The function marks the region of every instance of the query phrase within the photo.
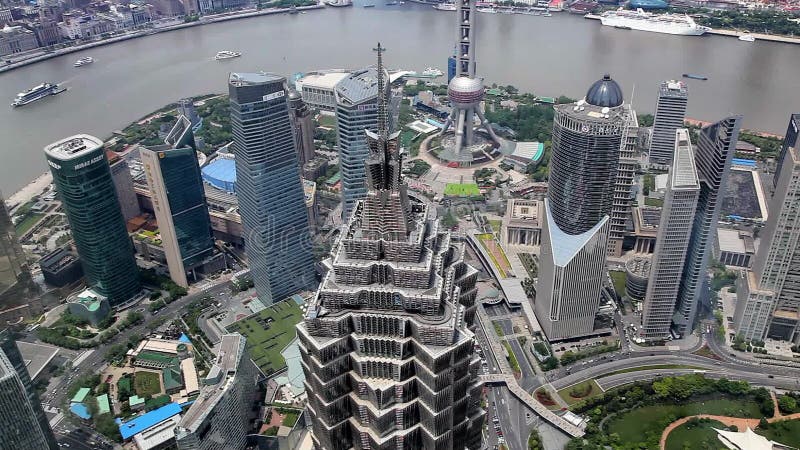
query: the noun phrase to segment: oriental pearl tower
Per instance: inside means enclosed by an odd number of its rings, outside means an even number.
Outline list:
[[[455,134],[455,141],[452,151],[453,160],[468,164],[472,162],[472,146],[476,144],[476,137],[474,131],[474,118],[476,114],[480,120],[479,128],[484,129],[493,147],[500,147],[500,142],[481,111],[480,104],[484,96],[484,88],[483,79],[475,76],[476,63],[475,58],[475,25],[476,11],[475,0],[455,0],[458,20],[456,47],[456,71],[455,75],[448,85],[448,97],[452,108],[452,112],[445,123],[441,133],[445,133],[452,127]]]

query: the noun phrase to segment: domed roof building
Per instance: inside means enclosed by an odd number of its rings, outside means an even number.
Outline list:
[[[593,83],[587,92],[585,99],[586,103],[596,106],[609,108],[621,106],[623,103],[623,94],[621,89],[617,82],[611,78],[610,74],[605,74],[603,78]]]

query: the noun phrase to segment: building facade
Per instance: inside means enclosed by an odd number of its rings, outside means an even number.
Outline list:
[[[786,140],[793,137],[796,142],[788,144],[781,166],[780,176],[771,200],[769,217],[758,252],[752,264],[753,268],[745,273],[737,290],[738,301],[734,319],[736,330],[748,340],[762,340],[766,337],[800,343],[800,140],[797,135],[787,136]]]
[[[26,258],[17,238],[14,225],[9,214],[4,200],[0,197],[0,310],[6,309],[6,307],[24,303],[24,298],[18,298],[21,287],[23,291],[30,282],[31,278],[27,268]]]
[[[231,73],[229,81],[229,88],[236,168],[237,196],[246,242],[246,250],[259,299],[266,304],[282,300],[299,291],[316,285],[316,278],[299,164],[288,105],[288,91],[285,78],[276,75],[260,73]]]
[[[673,324],[676,332],[680,335],[690,333],[694,326],[700,302],[708,288],[707,281],[707,272],[709,256],[712,250],[723,197],[742,120],[742,116],[731,116],[700,129],[699,139],[695,146],[695,162],[700,183],[700,190],[692,228],[689,250],[684,267]]]
[[[600,307],[601,291],[605,279],[606,265],[607,242],[610,225],[608,216],[604,216],[594,227],[578,235],[565,233],[557,225],[552,213],[549,199],[545,199],[545,220],[543,224],[538,284],[534,306],[534,312],[545,334],[551,342],[589,335],[593,332],[595,317]]]
[[[657,165],[670,166],[672,161],[674,149],[674,139],[676,130],[683,127],[688,100],[688,92],[686,82],[671,80],[662,82],[659,87],[651,141],[649,149],[649,163]]]
[[[620,87],[610,76],[606,76],[590,87],[585,99],[576,103],[555,106],[548,192],[553,219],[560,229],[567,234],[581,234],[592,228],[607,215],[612,213],[622,137],[626,122],[626,114],[622,104],[623,99]]]
[[[214,243],[209,215],[204,192],[204,187],[195,149],[191,123],[185,116],[180,116],[178,122],[167,137],[167,145],[141,149],[140,153],[145,172],[152,195],[153,206],[171,279],[180,286],[188,287],[189,281],[186,272],[191,272],[214,254]]]
[[[244,449],[252,426],[253,418],[257,413],[255,406],[259,372],[246,350],[246,339],[238,333],[222,335],[217,357],[207,375],[203,380],[198,397],[184,414],[175,430],[176,441],[178,450]]]
[[[21,26],[15,26],[5,25],[0,31],[0,56],[4,56],[12,54],[19,53],[35,49],[39,47],[38,41],[34,32]]]
[[[591,334],[594,330],[595,316],[599,310],[602,288],[605,283],[606,255],[618,175],[618,165],[627,116],[620,87],[608,74],[590,86],[584,99],[576,103],[555,106],[549,183],[542,232],[539,274],[534,311],[549,340],[562,340]],[[601,256],[598,252],[599,244],[604,250]]]
[[[369,153],[365,130],[374,131],[378,128],[377,103],[378,94],[377,81],[377,69],[371,68],[354,72],[339,82],[335,88],[337,128],[337,141],[340,159],[340,165],[342,192],[342,217],[345,222],[349,219],[357,201],[366,196],[367,190],[365,183],[366,176],[364,166],[364,162]],[[390,88],[387,83],[386,89]]]
[[[639,163],[636,158],[639,126],[637,115],[630,104],[624,104],[625,123],[621,140],[617,170],[610,221],[609,255],[618,257],[622,255],[622,246],[626,230],[626,224],[631,214],[632,189]]]
[[[133,298],[140,290],[137,267],[131,242],[127,233],[102,141],[95,137],[87,135],[76,135],[49,145],[44,149],[47,160],[80,258],[87,284],[99,294],[107,298],[112,306],[117,306]]]
[[[780,154],[777,159],[777,165],[773,180],[773,188],[777,188],[783,163],[786,159],[786,154],[791,146],[796,145],[797,140],[800,135],[800,113],[796,114],[791,114],[786,133],[785,134],[783,143]]]
[[[296,90],[291,90],[289,94],[289,102],[295,134],[299,162],[301,169],[305,164],[314,159],[315,154],[314,139],[314,125],[312,112],[303,100],[300,94]]]
[[[25,361],[20,353],[15,341],[9,330],[0,330],[0,442],[3,448],[14,449],[43,449],[56,450],[60,448],[56,441],[48,420],[43,410],[38,396],[28,373]]]
[[[673,164],[669,174],[667,190],[662,210],[658,233],[642,315],[641,337],[646,340],[659,341],[666,340],[670,335],[671,324],[680,284],[680,275],[683,271],[693,224],[700,188],[689,132],[687,129],[677,129],[674,147]]]
[[[397,133],[389,135],[384,124],[377,133],[368,133],[367,194],[356,206],[327,265],[331,267],[308,307],[303,321],[297,327],[314,443],[317,450],[370,449],[479,449],[485,412],[480,406],[481,384],[477,377],[480,361],[475,355],[474,325],[477,271],[463,262],[464,246],[452,240],[433,217],[429,205],[412,200],[401,177],[401,161]]]
[[[112,177],[118,197],[123,218],[126,222],[131,219],[141,214],[141,210],[136,195],[133,182],[130,171],[130,167],[125,158],[121,158],[111,162],[110,167]]]

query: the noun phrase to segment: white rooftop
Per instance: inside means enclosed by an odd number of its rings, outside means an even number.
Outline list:
[[[162,444],[175,438],[175,428],[180,420],[180,415],[175,415],[135,435],[133,439],[139,450],[148,450],[156,448],[161,448]]]
[[[85,134],[79,134],[58,141],[45,147],[44,152],[51,157],[63,161],[67,161],[78,158],[103,146],[103,141],[96,137]]]
[[[693,151],[688,129],[678,129],[676,132],[676,141],[673,165],[671,173],[672,177],[672,181],[671,185],[673,189],[684,189],[688,190],[695,189],[699,189],[699,181],[695,164]]]
[[[717,232],[718,238],[718,244],[720,251],[745,254],[746,250],[744,239],[741,238],[740,233],[736,230],[718,228]]]
[[[296,88],[301,91],[303,86],[332,90],[340,81],[349,75],[349,71],[335,71],[331,72],[316,72],[308,74],[296,81]]]
[[[737,432],[715,429],[718,438],[728,449],[735,450],[772,450],[777,446],[785,447],[778,443],[770,440],[765,437],[755,433],[749,427],[743,432]]]

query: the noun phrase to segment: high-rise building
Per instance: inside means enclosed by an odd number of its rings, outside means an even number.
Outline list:
[[[457,31],[456,36],[455,73],[448,85],[448,97],[453,110],[442,128],[442,134],[452,127],[455,134],[455,141],[453,151],[454,159],[467,162],[472,161],[472,152],[471,147],[475,144],[474,121],[477,116],[481,127],[493,145],[499,146],[500,142],[489,123],[485,118],[480,106],[484,96],[484,88],[483,79],[476,76],[475,42],[477,13],[475,0],[456,0]]]
[[[244,449],[257,408],[253,407],[257,401],[256,395],[260,372],[250,358],[246,348],[246,339],[238,333],[222,335],[218,348],[218,354],[205,378],[197,398],[182,416],[175,430],[176,441],[178,450]]]
[[[783,159],[779,164],[781,168],[771,200],[767,225],[761,234],[762,239],[752,267],[740,281],[734,322],[737,333],[749,340],[762,340],[766,337],[800,343],[800,137],[795,133],[785,137]]]
[[[83,134],[63,139],[45,147],[44,151],[60,198],[69,223],[71,233],[80,257],[87,283],[97,293],[107,298],[112,306],[117,306],[133,298],[140,290],[137,267],[131,242],[127,233],[102,141],[95,137]]]
[[[729,174],[741,123],[741,116],[731,116],[700,129],[698,141],[694,147],[695,159],[700,186],[697,208],[694,218],[689,249],[681,280],[675,314],[673,318],[674,329],[680,336],[690,333],[694,326],[700,301],[708,296],[702,294],[708,290],[707,279],[708,261],[716,234],[717,225],[726,184]]]
[[[117,194],[123,218],[126,222],[131,219],[141,214],[141,210],[135,190],[129,166],[125,158],[119,158],[115,160],[110,160],[110,169]]]
[[[659,87],[656,109],[654,117],[653,130],[649,150],[649,162],[652,164],[670,166],[672,161],[674,148],[674,139],[676,130],[683,127],[688,98],[687,84],[681,81],[670,80],[662,82]]]
[[[670,335],[670,329],[680,283],[680,275],[684,268],[700,187],[688,129],[677,129],[672,167],[669,173],[668,182],[658,230],[658,234],[643,307],[641,337],[647,340],[666,340]]]
[[[553,210],[549,199],[545,199],[545,220],[542,227],[541,248],[538,285],[534,305],[534,312],[545,334],[550,341],[557,341],[591,334],[594,329],[595,317],[600,307],[601,291],[606,273],[606,258],[609,227],[609,217],[605,216],[593,227],[579,234],[567,234],[559,228],[552,214]]]
[[[11,449],[46,449],[55,450],[59,449],[53,433],[27,370],[26,364],[9,329],[0,330],[0,447]]]
[[[622,92],[619,86],[608,74],[591,86],[583,100],[573,104],[555,106],[548,199],[545,204],[545,219],[542,229],[542,243],[540,271],[534,310],[549,340],[559,340],[591,334],[594,330],[595,317],[599,309],[602,287],[604,283],[606,256],[615,191],[622,140],[627,121]],[[603,248],[602,255],[598,253],[598,245]]]
[[[616,82],[606,75],[591,86],[584,99],[575,104],[556,105],[553,129],[548,192],[553,218],[560,229],[568,234],[580,234],[592,228],[605,216],[611,214],[612,210],[622,137],[626,122],[622,91]]]
[[[626,224],[630,216],[630,207],[632,200],[632,188],[639,163],[636,157],[639,125],[636,113],[631,104],[623,104],[625,115],[625,124],[621,141],[618,166],[614,190],[612,209],[610,217],[609,256],[622,256],[622,246],[626,230]]]
[[[14,225],[6,207],[4,200],[0,196],[0,311],[9,306],[15,306],[24,302],[25,298],[23,291],[31,286],[31,278],[27,268],[26,258],[17,238]]]
[[[474,354],[475,337],[471,329],[475,314],[477,271],[463,261],[464,245],[453,241],[433,216],[430,205],[410,198],[401,174],[398,133],[389,134],[386,125],[386,98],[379,109],[379,131],[368,133],[369,156],[366,162],[368,195],[357,202],[352,216],[343,229],[321,286],[309,304],[303,321],[297,327],[315,448],[330,450],[373,448],[411,449],[479,449],[485,412],[480,406],[481,384],[478,378],[479,359]],[[380,63],[378,86],[383,87],[383,71]]]
[[[776,188],[779,180],[783,162],[786,159],[785,156],[788,151],[789,147],[796,145],[797,140],[800,135],[800,113],[791,115],[780,153],[777,159],[777,167],[773,179],[773,188]]]
[[[315,154],[314,141],[314,126],[312,114],[310,109],[303,100],[301,94],[295,90],[290,90],[289,97],[289,104],[292,116],[292,120],[294,129],[298,155],[300,165],[301,169],[305,164],[314,159]]]
[[[377,78],[378,74],[376,68],[369,68],[352,73],[338,83],[335,88],[338,147],[339,151],[342,191],[342,216],[344,221],[348,220],[357,201],[363,198],[366,194],[364,161],[368,157],[369,151],[365,131],[377,131],[377,101],[378,95]],[[388,83],[385,89],[389,89]]]
[[[281,76],[264,73],[230,73],[229,83],[233,144],[236,164],[237,196],[246,242],[246,250],[258,297],[266,304],[282,300],[298,291],[315,285],[316,278],[299,164],[290,116],[286,80]]]
[[[151,195],[154,210],[158,223],[160,235],[171,279],[180,286],[188,287],[187,272],[191,272],[214,253],[214,244],[210,220],[205,198],[204,187],[196,153],[191,123],[185,116],[181,116],[167,137],[164,145],[140,149],[140,154]]]

